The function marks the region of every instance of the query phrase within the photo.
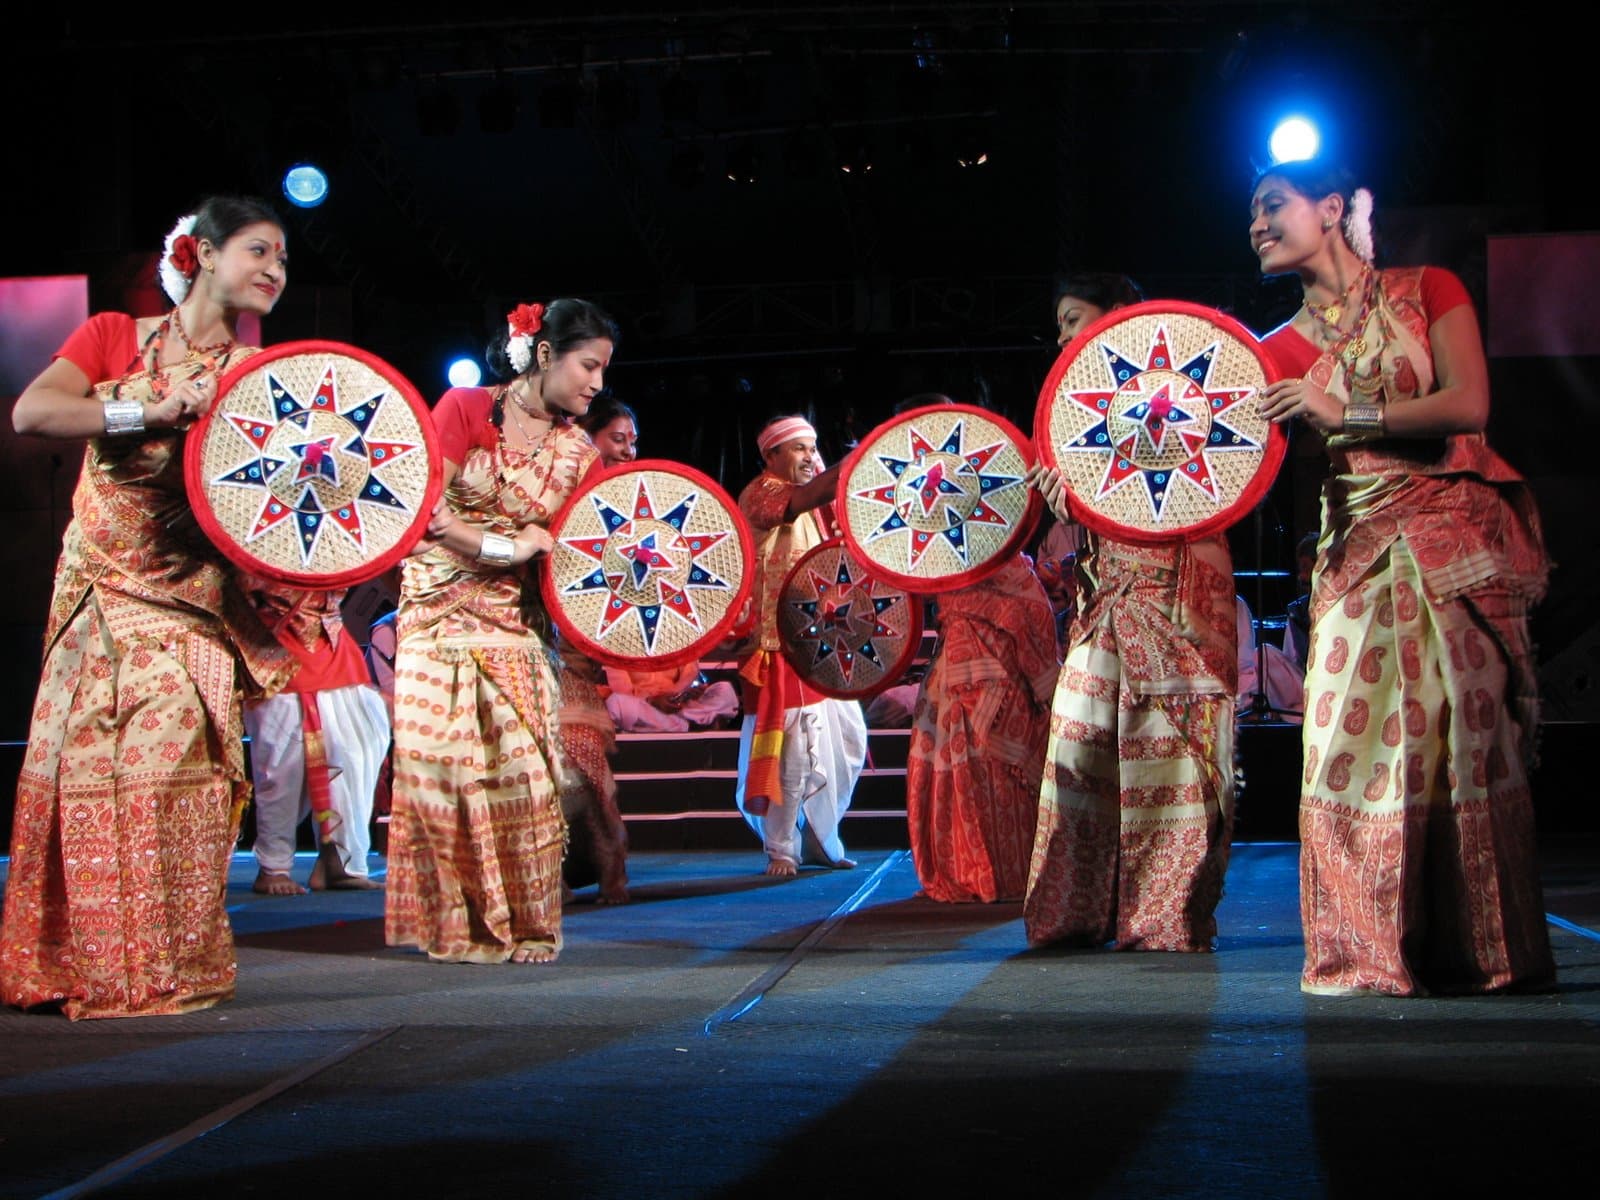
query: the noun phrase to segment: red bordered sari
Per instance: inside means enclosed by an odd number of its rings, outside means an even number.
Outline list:
[[[1544,591],[1547,569],[1536,510],[1519,476],[1477,435],[1364,442],[1341,435],[1328,440],[1333,473],[1324,487],[1322,532],[1311,606],[1301,807],[1301,905],[1306,948],[1303,988],[1315,992],[1372,991],[1400,995],[1483,991],[1547,983],[1554,974],[1537,873],[1532,806],[1525,765],[1538,715],[1527,612]],[[1267,340],[1283,366],[1314,379],[1339,398],[1398,405],[1437,388],[1428,330],[1447,308],[1427,301],[1429,290],[1463,304],[1466,294],[1447,273],[1402,268],[1378,273],[1353,361],[1336,346],[1324,355],[1287,325]]]
[[[183,491],[183,435],[168,433],[92,440],[87,447],[58,566],[46,633],[44,665],[17,792],[11,860],[0,939],[0,996],[20,1007],[60,1002],[69,1018],[162,1015],[206,1007],[233,995],[236,966],[225,902],[228,865],[249,793],[242,745],[241,690],[249,678],[264,689],[282,685],[293,662],[256,618],[193,520]],[[102,313],[62,350],[93,379],[125,371],[119,391],[124,398],[154,399],[130,317]],[[103,331],[105,353],[91,364],[76,347],[88,331]],[[163,371],[170,378],[188,378],[202,363],[192,357]]]
[[[558,801],[564,762],[559,721],[560,692],[550,649],[550,626],[527,568],[495,569],[442,547],[404,561],[395,670],[394,763],[386,927],[388,943],[421,947],[436,961],[503,962],[519,950],[559,951],[561,944],[561,867],[566,829]],[[569,423],[556,424],[528,453],[506,446],[488,422],[489,393],[461,390],[482,438],[468,449],[446,498],[460,518],[473,527],[508,535],[529,523],[548,524],[599,457],[584,432]]]

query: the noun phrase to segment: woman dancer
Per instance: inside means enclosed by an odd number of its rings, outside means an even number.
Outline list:
[[[1053,691],[1060,665],[1051,603],[1024,555],[1015,552],[999,569],[980,582],[938,595],[939,638],[924,680],[916,692],[907,762],[907,817],[913,860],[924,895],[941,902],[1020,901],[1026,887]],[[928,403],[949,403],[948,397],[928,395],[902,405],[900,410]]]
[[[1371,195],[1336,168],[1297,162],[1273,167],[1260,178],[1252,196],[1250,238],[1264,274],[1295,273],[1304,285],[1304,305],[1266,341],[1287,378],[1263,390],[1262,412],[1279,422],[1300,419],[1326,437],[1333,470],[1323,490],[1324,517],[1313,591],[1301,808],[1301,902],[1306,952],[1302,989],[1319,994],[1477,992],[1549,984],[1554,974],[1535,859],[1534,826],[1525,762],[1537,720],[1534,667],[1525,614],[1544,591],[1547,572],[1536,511],[1520,477],[1486,445],[1487,371],[1474,312],[1460,281],[1440,268],[1372,269]]]
[[[1225,538],[1219,535],[1184,544],[1145,545],[1091,537],[1078,569],[1090,589],[1074,619],[1056,691],[1024,913],[1029,943],[1063,942],[1094,946],[1110,941],[1118,949],[1205,951],[1211,947],[1228,854],[1234,801],[1233,723],[1237,668],[1236,614],[1231,559]],[[1114,276],[1081,276],[1062,285],[1055,306],[1062,340],[1068,342],[1101,315],[1140,298],[1131,280]],[[1043,495],[1059,521],[1070,519],[1058,472],[1036,472]]]
[[[239,692],[247,679],[264,688],[282,684],[293,663],[230,585],[220,557],[197,529],[183,494],[183,432],[215,399],[217,376],[245,353],[235,340],[242,313],[269,314],[286,284],[285,233],[271,208],[253,198],[211,197],[172,230],[160,266],[161,283],[177,307],[157,319],[102,312],[81,326],[17,401],[12,418],[19,433],[89,440],[59,563],[26,759],[19,778],[11,863],[0,943],[0,996],[15,1006],[61,1003],[69,1018],[160,1015],[207,1007],[234,994],[234,945],[224,905],[228,864],[247,797]]]
[[[559,718],[564,751],[575,770],[569,773],[562,798],[563,810],[568,817],[582,815],[582,825],[574,829],[563,874],[569,887],[582,887],[598,880],[600,904],[628,903],[626,859],[627,832],[616,802],[617,786],[607,757],[615,751],[616,726],[599,689],[605,675],[600,666],[568,645],[561,645]],[[637,422],[632,409],[611,395],[601,396],[576,422],[595,445],[602,468],[621,466],[637,458]]]
[[[565,828],[558,800],[563,763],[557,714],[559,701],[548,620],[529,581],[528,560],[553,546],[546,525],[599,459],[587,435],[573,423],[600,390],[617,334],[611,319],[589,301],[564,299],[518,307],[489,351],[490,366],[508,382],[492,390],[465,388],[447,391],[434,412],[445,460],[446,489],[421,552],[404,563],[396,670],[395,761],[386,930],[389,944],[419,946],[438,962],[552,962],[561,948],[561,867]]]

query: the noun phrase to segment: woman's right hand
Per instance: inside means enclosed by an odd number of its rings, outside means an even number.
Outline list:
[[[531,524],[521,528],[513,539],[514,550],[512,559],[513,565],[522,565],[538,554],[547,554],[554,548],[554,540],[549,531],[542,526]]]
[[[208,373],[194,378],[176,382],[159,402],[145,404],[144,411],[146,428],[187,430],[209,409],[215,394],[214,381]]]

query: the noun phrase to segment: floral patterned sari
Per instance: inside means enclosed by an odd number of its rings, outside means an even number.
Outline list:
[[[564,766],[558,717],[560,694],[550,648],[549,624],[526,567],[507,570],[486,566],[442,547],[405,561],[398,624],[394,720],[395,742],[386,929],[389,944],[418,946],[438,961],[502,962],[519,951],[550,952],[561,948],[561,867],[566,830],[558,798]],[[459,517],[474,527],[509,535],[528,523],[548,524],[598,456],[583,431],[565,423],[554,426],[530,453],[512,449],[502,442],[471,447],[446,497]]]
[[[44,665],[18,788],[0,955],[0,996],[22,1007],[57,1002],[75,1018],[170,1014],[208,1006],[233,995],[236,968],[231,931],[224,904],[228,865],[249,791],[243,756],[239,658],[259,686],[278,687],[292,670],[292,662],[256,618],[191,517],[183,486],[183,436],[169,432],[90,441],[73,500],[46,630]],[[122,397],[151,400],[151,380],[137,359],[119,385]],[[199,364],[192,358],[165,370],[168,377],[189,376]]]

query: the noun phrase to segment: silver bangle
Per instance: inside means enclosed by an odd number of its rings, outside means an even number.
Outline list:
[[[512,538],[486,531],[482,536],[482,540],[477,557],[477,561],[486,565],[500,567],[508,567],[512,565],[516,547]]]
[[[1383,408],[1377,404],[1361,403],[1354,403],[1344,406],[1342,432],[1349,436],[1365,438],[1381,438],[1385,432]]]
[[[104,416],[104,431],[107,436],[114,436],[142,433],[146,431],[144,404],[139,399],[107,399],[103,402]]]

